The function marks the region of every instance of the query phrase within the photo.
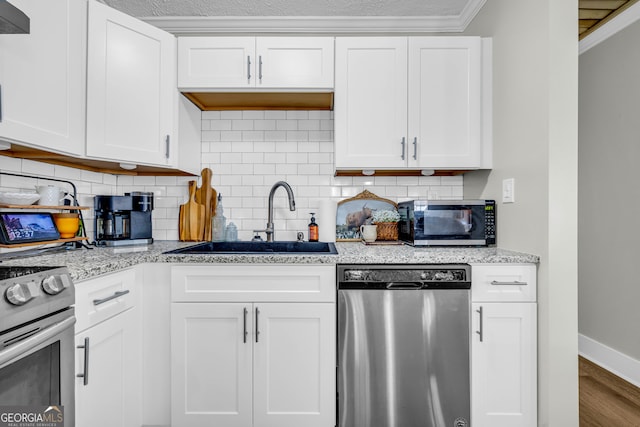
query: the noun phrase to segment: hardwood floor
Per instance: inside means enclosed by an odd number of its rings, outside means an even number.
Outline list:
[[[579,357],[579,395],[580,427],[640,427],[640,389],[618,377],[586,359]]]

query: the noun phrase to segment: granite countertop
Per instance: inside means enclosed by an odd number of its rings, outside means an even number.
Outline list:
[[[67,266],[74,281],[83,280],[143,263],[212,263],[217,264],[240,263],[339,264],[443,264],[466,263],[538,263],[539,256],[495,248],[416,248],[402,245],[366,246],[359,242],[336,242],[338,255],[281,254],[257,255],[228,254],[194,255],[164,254],[164,252],[194,244],[194,242],[157,241],[151,245],[110,248],[78,249],[34,256],[2,260],[2,265],[39,266]]]

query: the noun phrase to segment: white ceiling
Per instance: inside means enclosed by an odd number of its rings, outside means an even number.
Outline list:
[[[112,7],[133,16],[140,17],[169,16],[350,16],[400,16],[450,17],[462,15],[469,3],[474,4],[478,0],[331,0],[176,0],[99,0]]]

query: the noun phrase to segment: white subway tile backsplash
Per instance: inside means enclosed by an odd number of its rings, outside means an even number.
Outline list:
[[[247,120],[260,120],[265,118],[265,111],[261,110],[244,110],[246,111],[242,111],[242,119]]]
[[[221,141],[237,142],[242,141],[242,131],[224,130],[223,131],[222,129],[220,139],[221,137]]]
[[[24,174],[31,175],[48,176],[50,177],[55,176],[55,165],[43,163],[30,160],[23,160],[22,165],[22,173]]]
[[[243,111],[237,110],[233,111],[221,111],[220,113],[220,117],[222,120],[227,119],[241,119],[243,114]]]
[[[245,131],[254,130],[254,124],[253,120],[232,120],[232,130],[236,130]]]
[[[309,137],[309,133],[308,131],[288,130],[286,134],[286,140],[289,141],[307,141]]]
[[[264,138],[265,136],[265,141],[286,141],[286,131],[279,130],[276,130],[272,131],[265,131]]]
[[[285,190],[278,188],[275,199],[275,222],[278,239],[295,239],[297,231],[307,232],[310,211],[317,212],[321,200],[332,199],[336,202],[356,195],[366,189],[381,197],[397,201],[419,198],[440,199],[459,199],[463,197],[463,176],[441,177],[426,176],[414,177],[335,177],[333,163],[333,111],[245,111],[202,111],[201,164],[213,171],[211,185],[222,195],[227,222],[234,222],[239,228],[239,239],[248,240],[253,236],[252,229],[265,229],[267,218],[267,198],[272,185],[279,180],[285,180],[292,186],[296,199],[297,211],[289,212]],[[0,170],[21,173],[42,175],[68,179],[76,184],[80,204],[92,206],[94,194],[123,194],[130,191],[154,191],[153,231],[155,240],[178,240],[178,220],[179,206],[188,200],[188,181],[197,177],[163,177],[115,176],[0,156]],[[22,178],[0,175],[0,190],[30,190],[34,187]],[[84,214],[90,238],[93,239],[93,209]]]
[[[201,116],[203,123],[204,121],[213,120],[220,120],[221,115],[221,111],[202,111]]]
[[[298,130],[315,131],[321,130],[320,129],[320,120],[299,120],[298,123]]]
[[[286,119],[287,115],[286,111],[282,110],[267,110],[269,111],[265,111],[264,119]]]
[[[204,141],[214,142],[222,140],[221,139],[221,131],[219,130],[207,130],[203,129],[201,133],[203,142]]]
[[[303,110],[289,110],[291,111],[286,111],[286,116],[287,120],[292,120],[290,121],[308,119],[309,117],[309,111]]]
[[[22,172],[22,159],[12,158],[13,157],[0,156],[0,169],[7,172],[20,173]]]

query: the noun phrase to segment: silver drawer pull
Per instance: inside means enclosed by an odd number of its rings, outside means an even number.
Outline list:
[[[125,290],[121,291],[116,291],[113,295],[106,297],[102,299],[94,299],[92,303],[96,306],[100,305],[109,301],[120,297],[129,293],[130,293],[130,290]]]
[[[491,282],[491,285],[498,286],[525,286],[529,284],[527,282],[513,281],[504,281],[506,282],[499,281],[495,281],[495,280]]]
[[[479,335],[479,342],[483,342],[484,335],[483,324],[483,308],[481,305],[476,311],[479,315],[479,330],[475,331],[477,332],[475,333]]]
[[[84,345],[79,345],[75,347],[79,349],[84,349],[84,353],[83,366],[84,372],[76,375],[79,378],[83,378],[83,385],[88,385],[89,381],[89,338],[85,336],[84,341]]]

